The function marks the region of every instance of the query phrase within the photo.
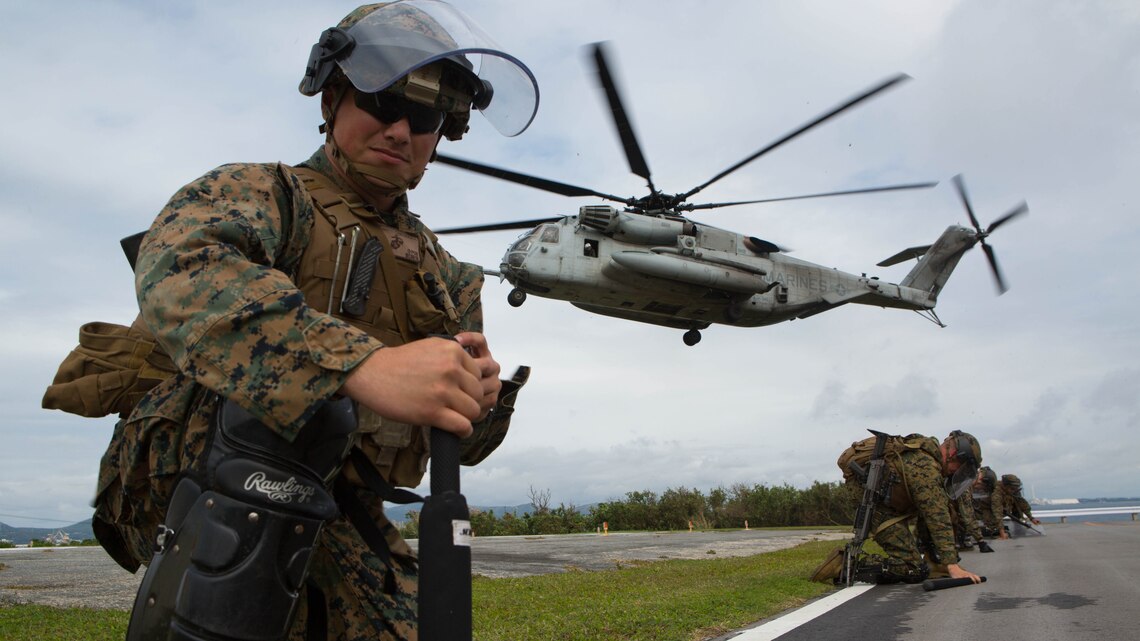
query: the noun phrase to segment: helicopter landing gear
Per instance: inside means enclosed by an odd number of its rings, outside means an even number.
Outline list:
[[[510,291],[507,298],[508,303],[513,307],[520,307],[525,302],[527,295],[523,290],[516,288]]]
[[[700,332],[695,329],[690,329],[683,334],[683,342],[688,346],[694,346],[699,343],[702,337]]]

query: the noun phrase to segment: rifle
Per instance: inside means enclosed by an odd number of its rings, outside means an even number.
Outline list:
[[[1045,534],[1044,530],[1033,525],[1031,521],[1024,519],[1020,516],[1016,516],[1011,514],[1006,514],[1010,519],[1026,528],[1044,536]]]
[[[885,483],[886,475],[885,449],[889,435],[873,430],[869,430],[876,438],[875,445],[868,465],[869,469],[865,470],[853,460],[848,465],[858,478],[864,478],[864,489],[862,498],[856,514],[852,540],[844,547],[844,566],[839,580],[848,587],[854,584],[855,576],[855,563],[866,540],[870,535],[872,519],[876,503],[889,500],[890,483]]]

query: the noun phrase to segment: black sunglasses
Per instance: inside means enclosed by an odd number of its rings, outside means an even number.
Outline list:
[[[366,93],[356,91],[354,99],[356,106],[385,124],[393,124],[407,117],[411,133],[416,134],[437,133],[440,129],[446,116],[444,112],[434,109],[388,92]]]

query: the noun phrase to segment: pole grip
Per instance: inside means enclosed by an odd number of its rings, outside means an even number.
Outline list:
[[[440,495],[446,491],[460,492],[460,457],[459,436],[438,428],[431,428],[430,433],[430,467],[431,471],[430,486],[430,495]]]

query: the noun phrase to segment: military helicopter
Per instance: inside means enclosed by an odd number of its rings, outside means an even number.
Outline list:
[[[932,245],[909,248],[877,264],[886,267],[914,258],[919,263],[897,284],[843,272],[789,256],[773,242],[700,223],[685,217],[685,212],[766,202],[934,187],[936,181],[759,200],[695,204],[686,201],[698,192],[799,135],[909,78],[899,74],[839,105],[686,192],[671,194],[660,191],[654,183],[611,72],[603,42],[592,47],[593,59],[632,173],[646,180],[650,194],[639,197],[622,197],[441,154],[437,161],[474,172],[571,197],[591,196],[625,205],[621,208],[606,204],[581,206],[576,215],[451,228],[436,231],[440,234],[532,228],[509,246],[498,271],[488,270],[513,285],[507,302],[518,308],[530,294],[565,301],[595,314],[686,330],[682,341],[691,347],[701,340],[701,331],[715,323],[741,327],[758,327],[810,316],[850,303],[914,310],[944,328],[934,311],[938,296],[962,255],[976,244],[982,244],[1001,294],[1007,289],[987,237],[1005,222],[1029,211],[1024,202],[983,229],[974,214],[960,175],[953,180],[973,227],[949,226]]]

